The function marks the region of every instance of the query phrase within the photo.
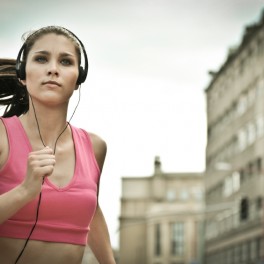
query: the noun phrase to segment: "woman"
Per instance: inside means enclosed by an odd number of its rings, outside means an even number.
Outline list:
[[[99,262],[107,264],[115,263],[111,247],[107,226],[98,202],[99,181],[106,153],[106,144],[100,137],[72,126],[66,121],[68,104],[72,94],[86,78],[88,67],[88,62],[83,44],[72,32],[60,27],[51,26],[40,29],[29,35],[19,53],[17,61],[3,59],[0,63],[0,104],[7,105],[4,115],[0,120],[0,263],[42,264],[80,264],[84,253],[85,245],[88,243]],[[85,59],[85,68],[81,67],[81,51]],[[15,65],[18,77],[15,74]]]

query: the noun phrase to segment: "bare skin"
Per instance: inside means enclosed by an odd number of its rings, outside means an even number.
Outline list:
[[[68,264],[81,264],[82,258],[84,251],[84,246],[74,245],[62,243],[52,243],[48,242],[36,241],[31,240],[28,244],[21,258],[18,263],[21,264],[45,264],[50,263],[55,264],[59,264],[63,263]],[[16,259],[24,245],[25,241],[24,240],[4,238],[0,238],[0,247],[1,251],[0,256],[1,263],[10,264],[14,264]]]

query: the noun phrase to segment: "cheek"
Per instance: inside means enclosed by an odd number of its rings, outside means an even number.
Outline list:
[[[75,87],[79,74],[79,72],[77,71],[72,71],[71,73],[67,75],[68,82]]]
[[[26,82],[28,83],[33,81],[39,79],[39,75],[38,68],[30,66],[27,66],[26,69]]]

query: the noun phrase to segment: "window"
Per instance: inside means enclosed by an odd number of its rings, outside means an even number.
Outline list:
[[[237,108],[238,115],[241,115],[245,113],[247,109],[247,98],[246,94],[242,94],[239,99],[238,103]]]
[[[256,92],[257,96],[259,96],[263,95],[264,87],[264,79],[260,79],[257,84],[256,88]]]
[[[245,59],[241,59],[239,67],[239,73],[241,76],[244,72],[245,63]]]
[[[228,176],[224,179],[223,190],[223,196],[226,197],[230,196],[232,194],[240,189],[240,173],[236,171],[230,176]]]
[[[263,201],[261,196],[258,196],[256,199],[256,207],[257,211],[261,211],[262,209],[262,205]]]
[[[262,56],[263,48],[263,40],[260,38],[258,38],[257,43],[257,51],[259,55],[261,54]]]
[[[244,242],[241,246],[241,259],[242,263],[248,263],[249,257],[249,244],[246,242]]]
[[[247,131],[248,143],[249,145],[253,143],[255,141],[256,135],[255,127],[253,123],[249,123],[247,126]]]
[[[242,151],[246,148],[247,138],[246,131],[242,129],[241,129],[238,134],[238,147],[240,151]]]
[[[256,240],[252,240],[250,244],[250,260],[256,260],[257,256],[257,242]]]
[[[239,173],[240,173],[240,179],[242,185],[244,183],[246,179],[246,175],[244,169],[241,169]]]
[[[241,264],[240,260],[241,262],[241,249],[240,245],[238,245],[235,247],[234,256],[235,256],[234,260],[234,264]]]
[[[262,239],[259,237],[257,238],[256,239],[256,247],[257,253],[256,251],[257,255],[257,260],[259,260],[261,256],[261,250],[262,252],[261,247],[262,242],[261,244]]]
[[[227,197],[231,195],[233,191],[233,185],[232,176],[229,176],[224,179],[223,192],[224,197]]]
[[[249,200],[247,197],[243,197],[240,202],[240,221],[243,221],[248,220],[249,216],[250,207]]]
[[[256,96],[256,92],[255,89],[250,89],[248,93],[248,102],[249,106],[253,105],[255,101]]]
[[[171,202],[175,201],[176,197],[176,194],[174,190],[168,190],[166,195],[167,197],[167,201]]]
[[[178,223],[172,223],[171,226],[171,254],[175,256],[182,256],[184,252],[184,223],[180,222],[176,222]]]
[[[187,200],[189,198],[189,194],[187,190],[184,189],[180,191],[180,199],[183,200]]]
[[[233,188],[233,192],[235,192],[239,190],[240,188],[240,176],[239,172],[234,172],[232,175]]]
[[[160,224],[156,224],[155,227],[155,231],[154,229],[155,235],[155,249],[154,247],[155,254],[156,256],[160,256],[161,254],[161,226]]]
[[[260,175],[262,170],[262,159],[260,158],[258,158],[256,162],[256,165],[257,175]]]
[[[233,248],[229,248],[231,249],[227,250],[227,253],[226,264],[233,264]]]
[[[202,189],[198,187],[194,187],[192,191],[193,195],[193,197],[196,199],[194,200],[201,201],[203,198],[203,191]]]
[[[264,130],[264,121],[262,116],[258,116],[256,119],[256,131],[257,137],[262,137]]]

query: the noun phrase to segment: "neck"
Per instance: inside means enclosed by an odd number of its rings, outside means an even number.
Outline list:
[[[57,140],[62,140],[63,136],[65,136],[67,129],[68,124],[66,120],[67,114],[67,110],[63,111],[62,112],[61,107],[59,110],[53,109],[47,109],[46,107],[44,112],[39,106],[37,109],[32,106],[29,110],[27,114],[22,117],[27,128],[33,133],[32,137],[41,142],[43,146],[50,146],[55,151]]]

